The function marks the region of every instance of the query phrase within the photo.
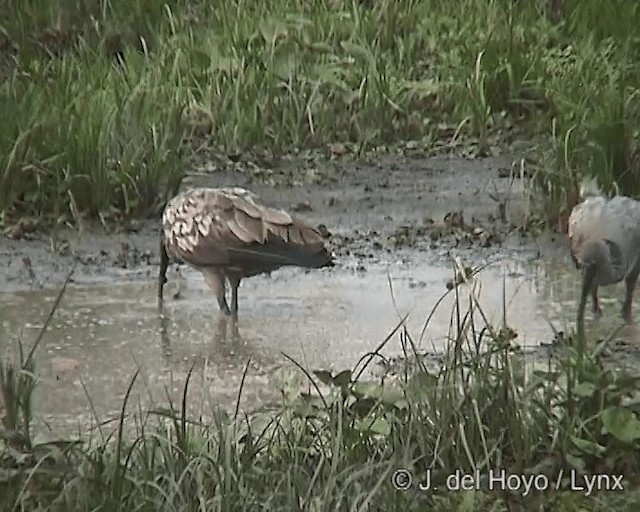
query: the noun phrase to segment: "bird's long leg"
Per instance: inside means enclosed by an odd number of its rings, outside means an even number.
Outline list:
[[[184,283],[184,279],[182,274],[181,267],[178,265],[176,269],[175,276],[176,285],[176,289],[173,295],[174,300],[175,299],[180,299],[182,296],[182,291]]]
[[[221,315],[214,321],[214,337],[213,339],[215,343],[221,343],[231,341],[233,342],[241,340],[235,317],[228,315]]]
[[[238,312],[238,290],[241,280],[241,278],[235,275],[231,274],[227,276],[230,284],[232,294],[231,301],[231,314],[237,318]]]
[[[163,237],[160,241],[160,264],[158,282],[158,303],[160,307],[162,305],[163,297],[163,291],[164,285],[167,281],[166,274],[168,267],[169,263],[169,259]]]
[[[166,314],[162,314],[160,318],[160,337],[162,352],[163,357],[169,362],[172,354],[169,332],[170,318]]]
[[[231,313],[225,297],[225,282],[224,277],[220,271],[209,268],[203,271],[204,276],[207,283],[214,293],[218,302],[220,310],[223,314],[228,315]]]
[[[598,295],[598,286],[596,282],[595,283],[595,279],[591,287],[591,294],[593,305],[592,303],[593,309],[592,309],[594,316],[598,317],[601,316],[602,312],[599,304]]]
[[[596,272],[596,265],[592,263],[584,266],[583,271],[581,295],[578,307],[577,318],[577,326],[579,332],[584,332],[584,313],[586,305],[586,301],[594,283]]]
[[[626,294],[625,299],[622,310],[622,316],[627,324],[629,324],[632,322],[631,311],[634,291],[638,276],[640,273],[640,259],[625,280],[626,288]]]

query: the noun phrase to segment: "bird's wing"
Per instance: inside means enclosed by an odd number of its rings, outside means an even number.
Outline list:
[[[615,223],[619,231],[618,236],[620,236],[622,241],[631,241],[640,237],[640,202],[632,198],[624,196],[615,196],[608,202],[607,215],[609,223]]]
[[[607,247],[609,252],[609,258],[611,263],[611,267],[617,274],[619,271],[619,275],[624,276],[626,272],[626,267],[628,259],[626,258],[622,247],[617,243],[611,240],[607,239],[603,239],[603,241]]]
[[[630,265],[634,264],[640,249],[640,202],[629,197],[623,196],[616,196],[609,201],[607,212],[607,220],[610,227],[610,233],[605,237],[616,243],[620,247],[626,265]]]
[[[575,261],[582,262],[582,253],[586,245],[591,241],[595,241],[603,236],[603,215],[606,204],[606,199],[602,197],[598,196],[588,198],[574,207],[571,212],[568,222],[568,237],[571,254]]]
[[[573,209],[569,219],[568,235],[572,256],[581,262],[583,250],[588,243],[603,240],[610,242],[617,247],[620,258],[620,265],[624,266],[633,261],[632,255],[640,249],[640,202],[626,196],[616,196],[608,200],[601,197],[591,197],[578,205]]]
[[[224,188],[220,189],[199,189],[186,196],[165,215],[165,236],[172,251],[177,257],[197,266],[241,265],[274,266],[311,264],[325,253],[323,238],[314,228],[292,217],[285,211],[260,204],[255,195],[241,188]]]

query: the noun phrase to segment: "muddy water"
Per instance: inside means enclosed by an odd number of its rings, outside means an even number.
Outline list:
[[[179,402],[188,370],[192,368],[190,413],[206,415],[214,405],[234,409],[245,365],[249,364],[239,406],[248,410],[278,399],[282,372],[294,368],[282,352],[309,369],[343,369],[353,367],[363,354],[376,348],[408,312],[407,329],[421,350],[438,352],[447,341],[455,295],[445,297],[421,337],[425,320],[444,293],[453,273],[447,254],[456,253],[473,265],[494,262],[477,276],[476,289],[483,312],[495,324],[503,319],[503,276],[507,323],[519,333],[517,341],[535,358],[537,345],[552,338],[552,331],[572,328],[580,279],[561,240],[541,252],[542,246],[510,235],[509,224],[500,220],[492,194],[510,198],[506,216],[516,224],[529,210],[526,183],[512,184],[501,176],[513,159],[504,157],[473,160],[451,157],[420,159],[392,157],[390,161],[366,165],[342,164],[331,169],[337,178],[322,185],[276,187],[251,181],[251,175],[234,171],[207,173],[198,184],[248,186],[267,201],[284,207],[309,203],[303,217],[311,223],[325,223],[336,236],[340,262],[335,269],[307,272],[289,269],[243,281],[240,292],[240,315],[236,331],[219,317],[215,300],[198,273],[183,267],[181,298],[171,298],[176,288],[175,269],[170,272],[164,311],[158,312],[156,301],[158,221],[125,235],[57,234],[60,241],[66,240],[74,251],[51,251],[52,240],[44,235],[16,241],[0,237],[0,311],[0,358],[14,348],[19,336],[28,347],[36,337],[56,295],[56,290],[77,253],[82,262],[37,352],[38,387],[35,406],[36,418],[47,420],[57,432],[68,431],[117,416],[131,378],[139,367],[141,371],[132,389],[129,411],[167,406],[168,399]],[[452,239],[437,242],[419,231],[431,220],[440,224],[449,212],[464,210],[465,223],[498,235],[503,241],[484,249]],[[591,333],[605,335],[620,324],[619,305],[623,292],[621,285],[600,290],[604,315],[596,326],[586,314]],[[384,356],[401,355],[400,335],[394,335],[383,351]],[[389,244],[399,230],[411,233],[405,250]],[[640,346],[640,334],[632,326],[621,333],[629,344]],[[459,287],[462,303],[469,303],[468,284]]]
[[[353,366],[363,354],[374,349],[395,327],[402,316],[408,313],[407,328],[423,350],[439,351],[447,340],[455,298],[451,292],[436,310],[421,339],[424,322],[445,291],[453,271],[447,267],[413,263],[374,264],[363,271],[340,268],[318,271],[285,270],[243,281],[240,294],[240,315],[236,330],[218,314],[217,307],[200,274],[185,267],[170,271],[164,310],[157,309],[155,281],[149,279],[107,286],[70,286],[37,353],[37,367],[41,381],[35,406],[38,412],[56,431],[87,427],[97,419],[103,422],[117,415],[131,379],[139,367],[141,372],[132,390],[132,407],[141,404],[143,408],[167,405],[167,397],[179,401],[187,371],[192,367],[192,412],[206,414],[216,404],[233,410],[245,365],[250,361],[240,405],[249,409],[279,398],[275,384],[279,368],[291,367],[282,354],[286,354],[308,369],[344,369]],[[475,289],[485,316],[497,324],[503,318],[503,288],[507,306],[507,322],[519,332],[520,345],[531,348],[551,338],[552,327],[563,330],[574,316],[578,276],[562,262],[526,264],[513,262],[489,266],[477,276]],[[32,291],[0,295],[0,322],[3,339],[22,339],[27,345],[35,338],[55,298],[55,291]],[[615,313],[621,290],[603,290],[604,328],[618,321]],[[394,336],[383,352],[387,357],[401,354],[399,336]],[[459,287],[461,300],[468,304],[470,286]],[[180,297],[172,298],[179,285]]]

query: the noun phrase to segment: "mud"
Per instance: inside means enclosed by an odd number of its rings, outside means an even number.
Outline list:
[[[159,228],[157,219],[140,222],[132,232],[106,235],[88,224],[83,230],[27,235],[22,240],[0,239],[0,320],[3,348],[15,346],[15,339],[31,344],[47,315],[58,289],[75,260],[79,261],[71,283],[38,352],[37,367],[41,380],[35,410],[57,431],[107,420],[118,415],[132,375],[140,367],[140,374],[132,390],[130,407],[167,407],[167,396],[179,402],[187,373],[191,370],[191,409],[203,415],[217,405],[233,411],[247,364],[240,408],[252,408],[281,400],[277,385],[283,370],[294,368],[283,353],[310,369],[342,369],[353,366],[366,352],[373,351],[407,313],[407,328],[421,349],[434,355],[443,350],[451,325],[455,294],[451,293],[441,302],[423,333],[424,323],[452,279],[454,258],[464,266],[485,267],[475,279],[483,312],[497,324],[504,318],[518,333],[518,344],[537,358],[541,342],[550,342],[554,331],[571,329],[580,277],[570,262],[563,236],[536,238],[518,227],[526,224],[532,208],[527,176],[510,177],[514,156],[469,159],[447,156],[426,159],[386,156],[373,163],[340,160],[317,162],[287,161],[273,169],[233,170],[205,164],[191,173],[183,185],[248,186],[266,201],[293,210],[312,223],[326,225],[339,264],[334,268],[315,271],[287,269],[245,280],[240,288],[240,316],[236,329],[219,316],[214,300],[199,273],[184,266],[171,268],[164,309],[159,311],[156,304]],[[605,333],[617,324],[621,288],[602,289],[604,316],[592,330]],[[397,333],[381,353],[390,360],[403,354]],[[633,352],[639,335],[632,326],[621,335],[626,341],[620,350]],[[471,283],[459,286],[461,301],[468,303]]]

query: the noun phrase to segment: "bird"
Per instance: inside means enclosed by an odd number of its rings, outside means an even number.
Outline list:
[[[626,294],[621,313],[627,325],[632,323],[631,311],[634,290],[640,270],[640,202],[630,197],[619,195],[608,198],[598,192],[587,197],[572,209],[568,222],[568,235],[571,257],[575,265],[582,273],[581,289],[577,315],[578,332],[584,332],[584,314],[587,298],[590,294],[593,302],[593,313],[597,318],[602,314],[598,299],[598,287],[621,283],[624,279],[626,286]],[[583,187],[581,195],[593,194],[593,188],[589,191]]]
[[[335,258],[325,245],[325,240],[319,231],[303,221],[278,208],[264,204],[255,193],[240,187],[226,187],[218,188],[196,187],[178,194],[167,202],[162,215],[162,232],[160,244],[160,261],[158,301],[162,303],[164,285],[167,281],[166,272],[171,259],[181,261],[202,272],[206,282],[216,296],[221,313],[238,318],[238,289],[242,279],[273,271],[284,266],[311,268],[334,267]],[[231,306],[226,302],[226,280],[231,289]]]

